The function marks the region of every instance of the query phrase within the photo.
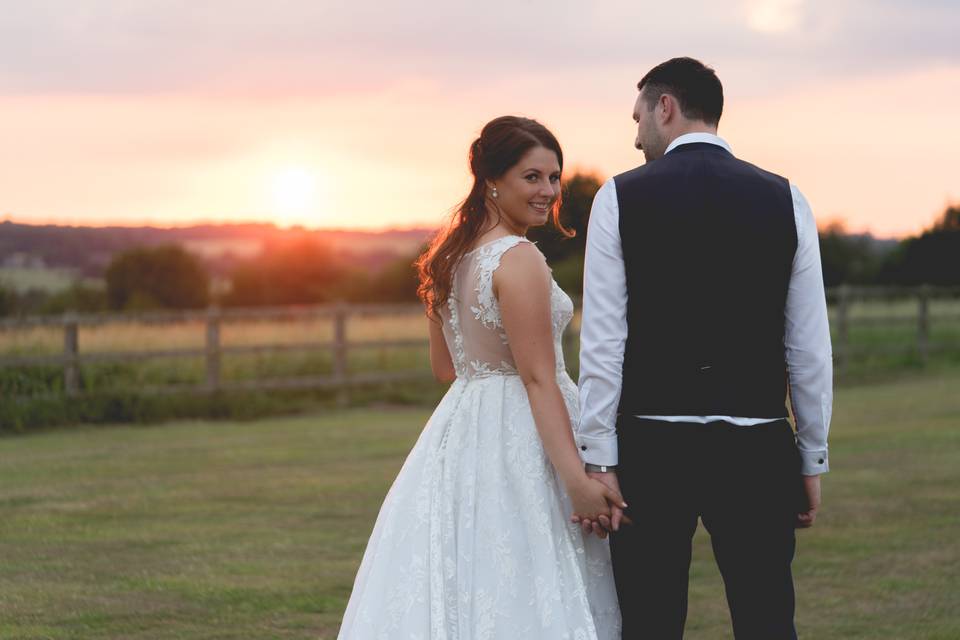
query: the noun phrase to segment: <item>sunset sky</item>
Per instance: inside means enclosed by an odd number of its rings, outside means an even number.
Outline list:
[[[820,222],[843,220],[849,229],[887,237],[914,233],[929,225],[949,202],[960,200],[960,6],[953,0],[752,0],[724,3],[690,0],[681,3],[524,1],[375,3],[296,0],[83,0],[0,0],[0,219],[38,223],[183,225],[203,221],[268,221],[312,227],[373,228],[435,226],[469,187],[465,151],[486,120],[505,113],[533,116],[555,131],[566,153],[566,174],[581,168],[608,177],[643,162],[635,148],[631,114],[638,79],[652,66],[677,54],[695,56],[715,68],[725,86],[726,106],[719,132],[742,158],[787,176],[805,192]]]

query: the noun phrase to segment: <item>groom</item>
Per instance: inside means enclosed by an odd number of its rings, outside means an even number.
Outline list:
[[[808,201],[788,180],[736,158],[727,143],[716,135],[723,104],[722,85],[712,69],[691,58],[675,58],[654,67],[640,82],[633,116],[638,125],[636,146],[644,152],[646,164],[608,180],[595,196],[587,236],[580,363],[581,416],[576,440],[590,475],[622,491],[630,507],[598,522],[582,521],[585,531],[611,532],[611,552],[622,613],[624,640],[682,638],[686,616],[691,540],[700,520],[706,528],[722,575],[736,640],[777,640],[795,638],[792,568],[796,527],[812,526],[820,503],[820,475],[828,471],[827,439],[832,403],[831,349],[816,227]],[[789,391],[797,430],[794,434],[784,402]]]

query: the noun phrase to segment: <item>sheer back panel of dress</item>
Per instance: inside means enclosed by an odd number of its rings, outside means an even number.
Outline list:
[[[498,302],[493,292],[493,276],[504,254],[513,247],[530,241],[520,236],[504,236],[480,246],[464,255],[454,274],[451,295],[444,313],[444,335],[451,354],[458,377],[473,378],[489,375],[517,375],[517,370],[503,325]],[[558,373],[564,371],[561,343],[562,332],[573,315],[573,306],[569,297],[553,282],[551,294],[552,325]]]

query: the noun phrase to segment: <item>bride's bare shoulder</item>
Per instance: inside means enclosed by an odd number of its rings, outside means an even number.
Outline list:
[[[494,272],[493,283],[496,291],[505,286],[523,288],[533,287],[538,288],[545,284],[549,285],[550,271],[545,258],[536,245],[528,241],[521,241],[510,247],[501,254],[499,268]]]

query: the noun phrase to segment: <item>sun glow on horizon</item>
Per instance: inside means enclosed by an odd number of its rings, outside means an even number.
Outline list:
[[[318,216],[323,213],[320,209],[322,195],[319,174],[303,166],[287,166],[275,172],[269,179],[269,200],[271,218],[278,226],[287,227],[298,225],[311,226],[316,224]]]

